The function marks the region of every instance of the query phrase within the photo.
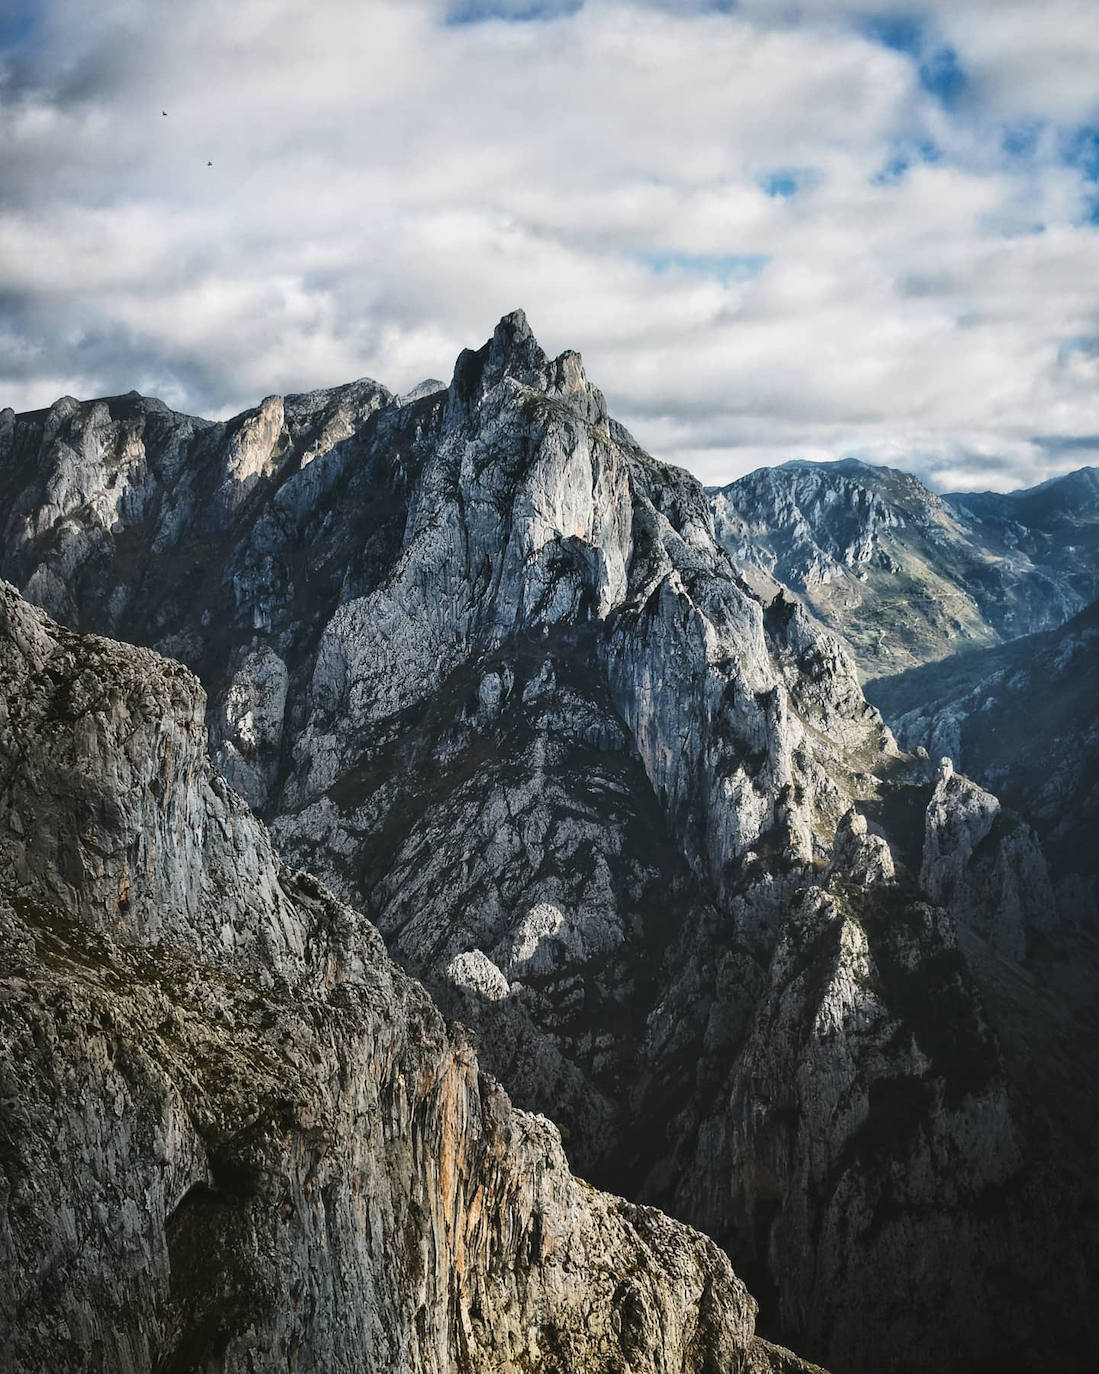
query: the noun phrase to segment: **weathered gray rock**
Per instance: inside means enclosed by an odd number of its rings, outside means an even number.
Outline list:
[[[987,653],[961,657],[899,678],[890,684],[888,700],[904,742],[910,748],[950,752],[963,770],[1028,819],[1039,836],[1057,894],[1062,924],[1092,925],[1099,916],[1099,855],[1092,841],[1099,815],[1099,603],[1094,603],[1058,630],[1021,639]]]
[[[0,1007],[0,1072],[6,1126],[0,1218],[5,1370],[402,1370],[691,1371],[741,1369],[753,1348],[753,1303],[714,1244],[654,1211],[600,1194],[570,1175],[554,1126],[513,1110],[460,1030],[448,1030],[423,991],[389,961],[376,931],[312,880],[279,864],[261,827],[214,773],[203,752],[203,692],[188,672],[145,651],[63,632],[0,585],[0,787],[9,823],[0,829],[0,923],[7,955]]]
[[[1020,961],[1026,957],[1028,937],[1049,929],[1055,922],[1055,901],[1044,858],[1031,829],[1018,817],[1005,812],[996,798],[953,770],[950,758],[942,759],[940,778],[928,807],[920,885],[930,900],[948,908],[985,938],[993,950]]]
[[[268,802],[271,788],[277,778],[281,757],[289,678],[286,664],[269,646],[263,645],[245,656],[221,702],[220,717],[211,722],[211,743],[215,746],[214,759],[219,769],[233,788],[255,808],[262,809]]]
[[[869,833],[866,818],[852,807],[842,819],[836,833],[836,843],[829,865],[829,875],[837,875],[849,881],[868,887],[893,881],[897,873],[889,845],[882,836]]]
[[[425,980],[445,1011],[476,1030],[481,1058],[520,1103],[560,1120],[574,1168],[703,1225],[753,1277],[772,1332],[848,1369],[959,1369],[976,1359],[1071,1363],[1070,1315],[1081,1300],[1085,1177],[1076,1148],[1088,1125],[1059,1118],[1065,1100],[1089,1100],[1072,1065],[1035,1106],[1026,1043],[1041,1059],[1076,1030],[1038,998],[1013,998],[999,966],[1037,976],[994,950],[978,925],[918,899],[928,783],[863,699],[851,655],[780,588],[758,596],[716,542],[708,498],[693,478],[651,460],[611,418],[574,353],[549,360],[517,314],[479,352],[462,354],[449,387],[398,400],[369,382],[282,401],[283,425],[270,447],[262,412],[213,428],[128,397],[106,403],[101,452],[114,455],[134,432],[144,444],[147,494],[124,531],[97,524],[75,495],[37,534],[26,526],[51,482],[76,467],[65,445],[86,445],[84,409],[72,402],[0,429],[0,493],[16,510],[0,558],[19,585],[42,587],[83,628],[115,629],[183,656],[210,688],[209,734],[237,783],[262,804],[279,848],[376,921],[398,962]],[[226,452],[249,424],[257,439],[240,504],[211,500],[226,480]],[[1005,1064],[981,1008],[984,993],[1011,1054]],[[1050,1175],[1045,1140],[1066,1160],[1064,1181]],[[1018,854],[989,878],[1002,893]],[[970,884],[985,860],[977,850],[964,867]],[[1055,1236],[1080,1230],[1072,1258]]]

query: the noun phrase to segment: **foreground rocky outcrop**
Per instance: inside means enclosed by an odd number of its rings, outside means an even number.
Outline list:
[[[221,426],[186,418],[135,395],[11,418],[0,434],[0,493],[10,504],[0,563],[28,594],[77,626],[119,632],[184,658],[210,688],[207,727],[220,766],[269,821],[279,849],[377,922],[393,955],[478,1037],[480,1058],[518,1100],[561,1121],[572,1166],[636,1199],[661,1204],[716,1238],[758,1295],[764,1332],[842,1370],[963,1370],[977,1363],[1090,1369],[1095,1343],[1082,1323],[1093,1246],[1088,1114],[1065,1103],[1094,1103],[1094,1073],[1058,1045],[1088,1042],[1034,990],[1035,923],[1049,918],[1029,899],[1007,920],[1022,875],[1042,872],[1025,821],[969,827],[970,794],[960,781],[943,790],[922,761],[902,754],[861,692],[850,654],[787,593],[758,596],[717,542],[707,494],[686,474],[652,460],[611,417],[574,353],[548,359],[519,314],[505,318],[484,348],[460,356],[451,383],[398,398],[372,383],[277,400]]]
[[[752,1339],[754,1304],[714,1244],[657,1213],[598,1193],[571,1175],[552,1124],[513,1110],[502,1090],[479,1070],[468,1036],[446,1025],[421,988],[394,967],[370,924],[274,857],[264,831],[212,769],[205,755],[202,690],[187,671],[148,652],[64,632],[0,586],[0,915],[6,956],[0,1016],[3,1133],[0,1253],[5,1370],[370,1370],[721,1371],[807,1367]]]

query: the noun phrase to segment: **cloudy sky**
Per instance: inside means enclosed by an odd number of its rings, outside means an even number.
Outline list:
[[[860,456],[910,467],[940,487],[1013,488],[1099,459],[1099,14],[1096,0],[865,0],[541,0],[0,0],[0,403],[22,408],[136,388],[192,412],[220,417],[279,393],[372,376],[401,391],[426,376],[448,377],[458,349],[481,343],[501,314],[521,304],[547,350],[577,347],[617,413],[650,450],[716,482],[788,457]]]

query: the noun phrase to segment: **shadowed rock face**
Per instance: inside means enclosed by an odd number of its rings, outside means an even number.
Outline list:
[[[882,684],[881,696],[909,747],[926,749],[933,754],[949,752],[965,770],[1033,820],[1051,864],[1066,917],[1073,910],[1093,924],[1099,917],[1099,900],[1095,889],[1099,860],[1091,840],[1099,814],[1099,607],[1095,602],[1059,629],[1021,639],[991,651],[957,656]]]
[[[981,914],[976,922],[1002,952],[1028,930],[1028,957],[990,966],[990,993],[1003,1010],[1005,1043],[1041,1090],[1093,1123],[1095,1094],[1093,1078],[1073,1070],[1074,1059],[1096,1059],[1094,1004],[1099,972],[1099,856],[1094,840],[1099,812],[1099,606],[1095,602],[1061,628],[978,653],[963,655],[893,678],[882,695],[909,747],[950,753],[968,773],[1034,824],[1045,862],[1035,863],[1032,841],[998,805],[985,807],[987,834],[971,836],[977,845],[961,899]],[[1012,852],[1009,900],[990,903],[983,891],[998,861]],[[1036,1035],[1020,1008],[1036,998],[1048,1004],[1045,1030]],[[1055,919],[1032,920],[1035,905],[1055,910]],[[1047,864],[1053,902],[1042,896]]]
[[[770,596],[778,584],[793,588],[825,625],[845,637],[866,679],[884,678],[964,650],[987,646],[1061,624],[1099,593],[1099,474],[1088,468],[1033,489],[1002,496],[993,493],[936,495],[907,473],[850,459],[832,463],[795,462],[757,471],[711,493],[718,539],[755,587]]]
[[[752,1338],[755,1305],[713,1243],[656,1212],[599,1193],[571,1176],[553,1125],[514,1110],[501,1089],[481,1073],[467,1036],[446,1026],[422,989],[392,965],[374,928],[313,881],[276,860],[264,830],[212,769],[204,754],[203,693],[189,672],[148,652],[62,631],[0,585],[0,918],[6,954],[0,1022],[5,1123],[0,1223],[6,1370],[394,1370],[695,1371],[807,1368]]]
[[[208,731],[219,765],[268,820],[278,848],[376,921],[396,958],[477,1034],[482,1058],[521,1103],[561,1120],[574,1166],[636,1198],[660,1203],[710,1232],[730,1253],[763,1304],[764,1330],[843,1370],[964,1370],[980,1359],[1087,1369],[1086,1340],[1070,1316],[1085,1291],[1083,1121],[1064,1122],[1059,1099],[1032,1100],[1028,1076],[1000,1053],[1002,997],[981,1010],[998,959],[1027,975],[1039,910],[986,924],[986,907],[1005,911],[1023,859],[1042,865],[1024,824],[994,827],[959,850],[951,887],[920,891],[925,847],[956,831],[954,790],[939,800],[921,763],[900,753],[861,693],[849,654],[788,596],[757,597],[715,539],[709,500],[693,478],[648,458],[611,418],[574,353],[548,360],[519,314],[505,318],[484,348],[461,355],[450,386],[398,399],[370,382],[294,398],[216,427],[134,397],[13,418],[1,432],[0,493],[13,507],[0,555],[6,575],[73,625],[121,633],[182,657],[209,687]],[[1015,1002],[1003,1014],[1018,1044],[1040,1023],[1055,1041],[1048,1007]],[[1081,1235],[1067,1254],[1057,1228]]]

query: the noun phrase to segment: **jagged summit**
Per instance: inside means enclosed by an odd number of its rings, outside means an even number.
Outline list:
[[[544,362],[545,356],[537,342],[524,309],[518,308],[501,317],[494,330],[492,343],[506,350],[512,350],[521,346],[533,346],[541,355]]]
[[[501,318],[489,341],[477,350],[464,349],[457,359],[449,393],[458,406],[468,410],[507,378],[522,386],[567,404],[589,423],[606,424],[608,419],[605,401],[601,393],[589,383],[579,353],[569,349],[551,360],[535,338],[524,311],[517,310]]]
[[[546,365],[547,357],[535,338],[523,310],[517,310],[499,320],[490,340],[476,350],[466,349],[459,354],[454,370],[450,390],[457,400],[467,404],[489,391],[505,376],[510,376],[522,383],[532,384]]]

